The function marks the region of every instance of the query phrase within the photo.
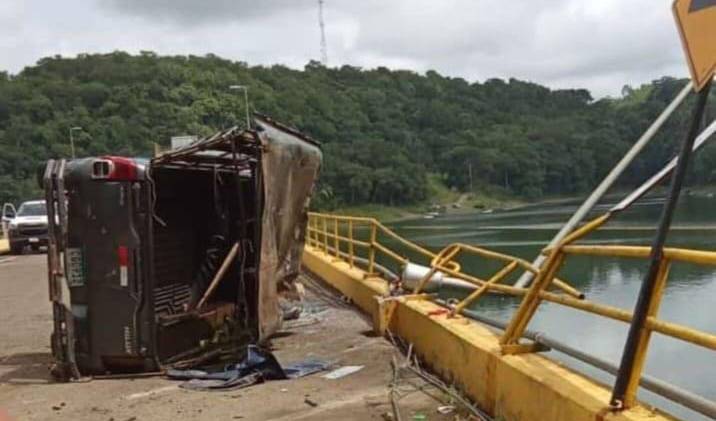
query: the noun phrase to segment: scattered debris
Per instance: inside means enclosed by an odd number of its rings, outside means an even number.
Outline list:
[[[316,317],[309,317],[305,318],[303,317],[297,320],[292,320],[288,321],[283,324],[284,329],[290,330],[302,327],[314,325],[320,323],[322,320]]]
[[[305,401],[303,402],[312,407],[317,407],[318,405],[318,403],[307,397],[303,400]]]
[[[174,369],[168,370],[167,375],[170,379],[179,380],[188,380],[179,386],[186,389],[207,391],[212,390],[232,390],[246,387],[269,380],[281,380],[298,378],[326,370],[330,364],[316,360],[307,360],[282,367],[272,353],[255,345],[249,345],[244,359],[239,363],[227,365],[220,370],[210,371],[193,369],[187,370],[178,370]]]
[[[446,309],[436,309],[438,310],[434,310],[427,313],[428,316],[431,317],[448,314],[450,312]]]
[[[414,392],[421,392],[431,397],[440,403],[436,411],[442,415],[454,414],[455,419],[462,419],[463,415],[470,419],[485,421],[491,420],[490,416],[479,409],[452,386],[446,384],[440,379],[422,368],[417,357],[413,352],[412,344],[407,344],[395,337],[388,329],[387,336],[396,349],[405,353],[397,352],[391,362],[393,370],[393,378],[390,385],[389,396],[393,409],[393,414],[396,421],[401,421],[398,400]],[[413,415],[412,421],[429,419],[423,414],[418,413]]]
[[[455,406],[451,405],[442,405],[437,408],[437,412],[441,414],[446,415],[451,413],[455,411]]]
[[[394,415],[388,412],[384,412],[386,413],[382,413],[381,416],[384,421],[393,421],[394,419]]]
[[[167,386],[161,387],[144,392],[135,393],[130,395],[126,396],[126,399],[131,400],[152,396],[170,391],[177,390],[177,385]]]
[[[347,366],[341,367],[332,371],[322,377],[330,380],[334,380],[342,378],[357,372],[364,368],[363,364],[358,366]]]
[[[299,306],[291,306],[293,307],[284,308],[282,309],[283,313],[283,320],[285,321],[296,320],[300,317],[302,312],[302,308]]]
[[[394,419],[397,421],[402,421],[400,410],[398,403],[399,395],[397,389],[399,385],[399,370],[397,362],[395,355],[394,355],[391,361],[392,374],[393,374],[391,383],[390,384],[389,394],[391,405],[392,411],[390,419]]]

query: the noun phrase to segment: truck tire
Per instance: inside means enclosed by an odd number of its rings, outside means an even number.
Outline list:
[[[19,255],[22,254],[23,250],[23,247],[21,243],[16,243],[10,242],[10,250],[11,254],[15,255]]]

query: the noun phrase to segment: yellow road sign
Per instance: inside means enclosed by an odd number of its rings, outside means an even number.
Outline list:
[[[679,30],[688,61],[692,77],[697,91],[701,90],[709,80],[713,78],[716,71],[716,0],[674,0],[673,10]]]

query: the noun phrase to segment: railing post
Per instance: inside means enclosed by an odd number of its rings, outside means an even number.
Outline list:
[[[320,236],[319,229],[320,231],[319,222],[319,217],[314,217],[314,239],[315,241],[314,246],[318,249],[320,249]]]
[[[651,330],[644,326],[639,333],[639,338],[632,371],[628,381],[624,397],[624,406],[629,407],[633,406],[635,402],[639,384],[641,378],[646,357],[651,334]],[[671,262],[665,258],[660,263],[653,294],[646,317],[657,317],[665,286],[667,281]]]
[[[706,86],[701,90],[693,111],[690,127],[687,135],[682,143],[667,199],[663,207],[658,229],[653,241],[649,267],[641,286],[633,317],[622,356],[619,370],[610,402],[612,406],[619,409],[628,407],[633,404],[634,398],[630,393],[635,394],[637,385],[631,386],[635,373],[640,374],[637,370],[642,368],[639,362],[644,356],[639,354],[646,352],[646,342],[643,335],[648,315],[657,299],[655,295],[659,281],[659,275],[663,261],[663,247],[672,222],[673,216],[680,194],[692,152],[693,145],[699,131],[711,88],[712,81],[710,79]]]
[[[375,221],[372,221],[371,226],[370,238],[369,245],[369,255],[368,274],[372,275],[375,271],[374,272],[375,260],[375,253],[376,247],[375,247],[377,236],[377,227]]]
[[[516,344],[522,336],[538,307],[541,302],[541,294],[550,284],[555,277],[564,260],[564,256],[561,245],[551,251],[544,265],[538,274],[521,303],[517,311],[513,316],[508,326],[500,340],[500,345],[507,345]]]
[[[312,218],[309,214],[307,221],[306,236],[305,241],[307,246],[312,246]]]
[[[353,220],[349,218],[348,223],[348,227],[349,249],[349,264],[351,268],[354,267],[354,245],[353,240],[354,242],[353,231]]]
[[[324,215],[322,218],[323,224],[323,245],[324,251],[327,255],[328,253],[328,236],[327,223],[327,219]]]
[[[336,258],[340,258],[340,251],[339,232],[338,225],[339,223],[338,218],[336,215],[334,218],[334,242],[335,254]]]

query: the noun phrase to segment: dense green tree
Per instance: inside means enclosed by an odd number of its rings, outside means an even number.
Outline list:
[[[69,156],[69,128],[78,125],[84,129],[74,134],[78,156],[113,154],[150,156],[154,142],[166,145],[172,135],[189,134],[205,135],[221,128],[244,124],[246,111],[241,93],[227,88],[234,83],[248,86],[252,108],[299,128],[324,143],[325,163],[314,205],[324,207],[372,202],[395,205],[420,202],[429,199],[427,173],[436,174],[448,187],[460,190],[495,188],[521,197],[538,198],[546,194],[572,194],[585,191],[601,178],[686,82],[667,77],[639,87],[624,86],[621,97],[596,100],[584,89],[554,90],[518,79],[492,79],[476,84],[430,71],[424,74],[380,67],[371,71],[348,65],[331,69],[310,61],[302,71],[280,66],[251,66],[213,56],[159,56],[149,51],[134,55],[118,51],[110,54],[82,54],[76,58],[48,57],[14,75],[0,71],[0,201],[17,201],[40,195],[35,176],[45,159]],[[629,170],[622,183],[635,185],[670,159],[689,119],[686,107],[669,120],[662,133]],[[695,183],[716,183],[716,151],[707,148],[695,161],[690,180]]]

